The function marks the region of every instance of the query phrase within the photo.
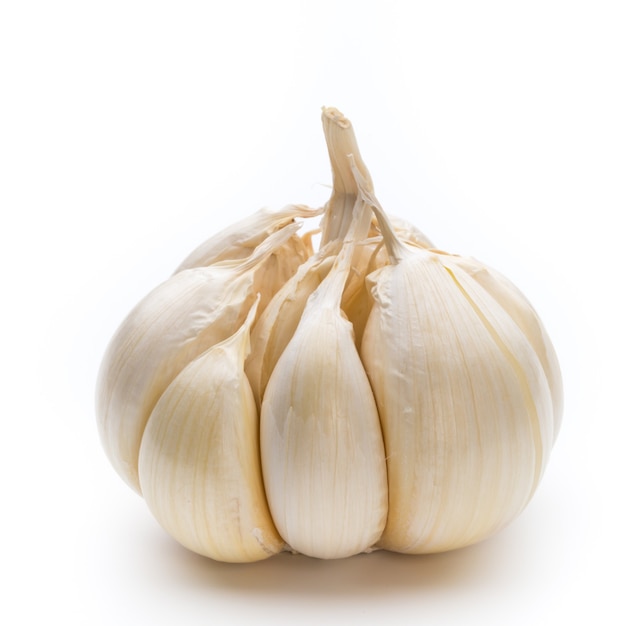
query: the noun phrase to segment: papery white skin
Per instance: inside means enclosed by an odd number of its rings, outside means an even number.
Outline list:
[[[342,297],[341,308],[353,325],[355,344],[359,350],[365,326],[371,310],[372,300],[367,290],[365,281],[368,274],[385,265],[389,262],[381,237],[377,236],[358,243],[355,247],[351,268]]]
[[[270,235],[290,223],[297,217],[315,217],[321,213],[323,209],[314,209],[301,205],[289,205],[279,210],[274,210],[263,208],[231,225],[212,236],[192,251],[181,263],[177,269],[176,273],[187,269],[206,266],[224,260],[242,259],[250,255],[258,245]],[[295,237],[288,242],[291,249],[299,255],[306,248],[299,238]]]
[[[259,307],[259,311],[264,312],[277,293],[284,285],[299,269],[307,261],[309,252],[299,235],[295,234],[282,245],[276,248],[274,252],[259,266],[254,275],[253,291],[261,296]]]
[[[249,332],[256,308],[255,303],[242,327],[230,338],[214,346],[191,362],[172,382],[157,403],[149,419],[142,440],[139,459],[139,475],[143,496],[158,521],[181,544],[198,553],[220,561],[235,562],[249,562],[264,559],[283,550],[284,543],[277,533],[268,510],[261,475],[258,414],[250,386],[243,370],[244,360],[249,351]]]
[[[273,251],[291,237],[299,225],[291,224],[272,235],[259,245],[253,255],[241,261],[225,261],[203,268],[190,269],[176,274],[149,293],[129,314],[117,330],[106,351],[98,376],[96,414],[102,443],[113,466],[130,486],[140,492],[137,471],[138,452],[144,428],[151,411],[162,393],[179,372],[197,356],[213,345],[232,335],[241,324],[256,296],[254,289],[255,271]]]
[[[252,349],[245,368],[257,402],[259,406],[270,376],[280,356],[294,334],[309,297],[329,272],[335,259],[331,253],[339,247],[329,244],[325,249],[310,257],[280,289],[259,318],[251,334]]]

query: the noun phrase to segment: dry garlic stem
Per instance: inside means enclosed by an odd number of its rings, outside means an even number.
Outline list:
[[[322,122],[332,169],[333,181],[333,188],[331,197],[328,201],[322,222],[322,246],[335,239],[344,239],[352,221],[353,211],[358,195],[358,188],[351,170],[351,163],[346,157],[351,154],[355,165],[361,174],[363,183],[368,189],[374,190],[369,173],[361,158],[353,128],[349,120],[342,115],[336,108],[323,108]]]

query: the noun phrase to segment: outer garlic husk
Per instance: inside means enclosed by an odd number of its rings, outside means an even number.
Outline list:
[[[289,205],[279,210],[261,209],[249,216],[233,224],[212,236],[191,252],[181,263],[175,273],[188,269],[207,266],[225,260],[233,260],[246,258],[252,254],[257,246],[263,242],[268,236],[287,225],[293,222],[295,218],[315,217],[321,213],[322,209],[314,209],[301,205]],[[297,236],[293,236],[286,244],[290,256],[294,256],[298,259],[309,256],[306,252],[306,245]]]
[[[284,543],[277,533],[268,509],[262,482],[259,449],[259,428],[257,411],[252,392],[243,368],[245,358],[249,351],[249,331],[257,308],[255,303],[244,323],[234,335],[211,348],[187,365],[168,387],[153,410],[143,435],[139,459],[139,475],[143,496],[157,519],[170,534],[189,549],[217,560],[232,562],[248,562],[264,559],[282,550]]]
[[[339,246],[330,244],[307,260],[276,294],[259,319],[252,332],[251,341],[252,347],[251,354],[246,363],[246,370],[259,408],[270,376],[279,358],[294,334],[309,297],[327,275],[336,257],[331,253],[337,250]]]

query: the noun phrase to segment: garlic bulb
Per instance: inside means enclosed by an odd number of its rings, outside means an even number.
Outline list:
[[[123,321],[106,351],[98,379],[96,412],[103,446],[116,470],[146,501],[161,525],[185,547],[214,559],[236,562],[256,561],[286,549],[319,558],[339,558],[379,548],[412,554],[449,550],[480,541],[501,529],[522,511],[539,485],[560,427],[563,404],[561,376],[555,351],[535,309],[509,280],[476,260],[440,251],[416,226],[386,214],[375,194],[372,179],[360,155],[351,124],[337,109],[325,108],[321,117],[333,174],[333,192],[320,210],[294,204],[280,211],[260,211],[213,236],[194,250],[168,279],[146,296]],[[319,248],[314,250],[310,233],[299,236],[300,221],[321,215]]]

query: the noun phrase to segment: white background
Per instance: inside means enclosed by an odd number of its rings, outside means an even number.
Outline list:
[[[534,0],[520,2],[280,1],[247,2],[9,1],[0,4],[0,227],[2,402],[0,457],[3,593],[0,622],[14,624],[46,623],[59,616],[65,624],[481,624],[624,624],[623,563],[626,556],[624,501],[625,375],[623,214],[626,207],[626,21],[622,2]],[[93,410],[94,381],[105,344],[127,311],[205,237],[262,206],[325,202],[331,177],[319,118],[322,105],[338,107],[352,120],[380,199],[388,211],[411,219],[443,249],[480,258],[509,276],[530,297],[549,330],[561,360],[566,392],[565,422],[541,487],[523,515],[496,538],[462,551],[419,558],[379,553],[330,563],[286,554],[254,565],[223,565],[187,553],[164,534],[141,499],[128,489],[109,466],[98,441]]]

